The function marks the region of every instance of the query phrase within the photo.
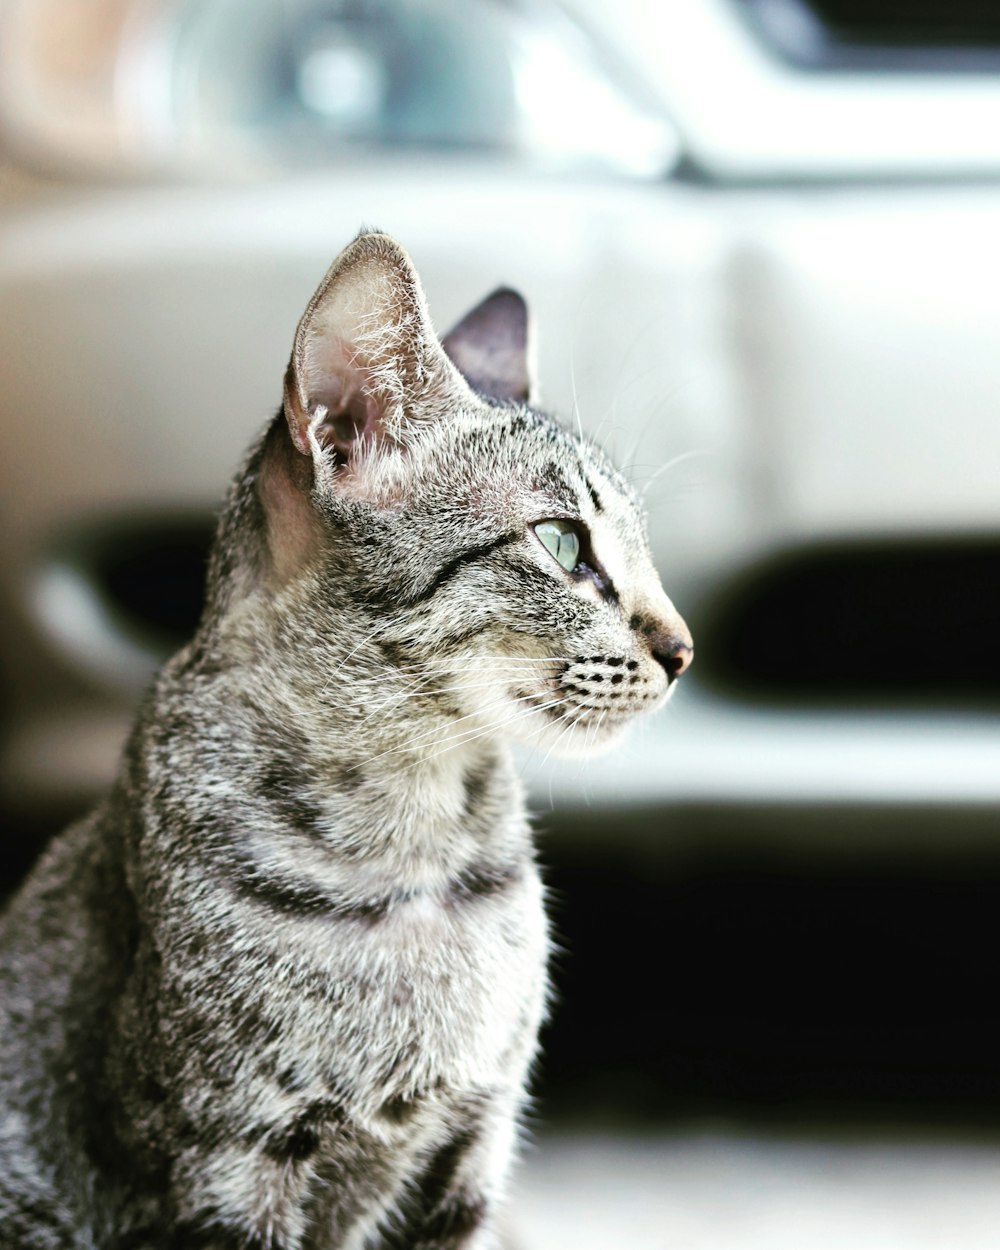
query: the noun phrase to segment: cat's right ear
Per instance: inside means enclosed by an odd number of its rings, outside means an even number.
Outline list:
[[[371,448],[403,445],[410,430],[445,392],[464,385],[444,355],[432,328],[419,278],[405,250],[388,235],[364,232],[336,258],[300,319],[285,380],[284,409],[292,441],[299,452],[327,466],[345,466],[345,481]]]

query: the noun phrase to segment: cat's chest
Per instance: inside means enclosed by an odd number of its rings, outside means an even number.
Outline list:
[[[533,864],[525,862],[507,875],[418,890],[395,899],[376,915],[284,932],[278,941],[281,962],[288,961],[292,942],[300,980],[309,972],[310,994],[284,993],[275,1001],[274,1037],[285,1067],[292,1063],[304,1079],[345,1091],[372,1111],[392,1100],[435,1088],[474,1090],[502,1082],[508,1070],[521,1068],[523,1047],[534,1035],[545,992],[547,937],[540,882]]]

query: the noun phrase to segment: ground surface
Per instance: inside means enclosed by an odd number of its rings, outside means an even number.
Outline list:
[[[556,1136],[541,1139],[525,1159],[518,1178],[513,1223],[516,1250],[748,1250],[1000,1250],[1000,1143],[916,1140],[883,1136],[755,1136],[721,1132],[642,1138]]]

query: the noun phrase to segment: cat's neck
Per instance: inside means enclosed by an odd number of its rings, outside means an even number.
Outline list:
[[[308,561],[295,577],[283,577],[280,565],[289,552],[276,551],[265,504],[269,492],[288,489],[291,470],[280,426],[272,425],[251,453],[227,500],[209,578],[210,593],[199,635],[168,666],[161,680],[161,698],[200,709],[193,735],[223,723],[241,740],[233,756],[233,784],[250,789],[280,824],[310,825],[320,845],[381,860],[391,875],[404,861],[409,876],[465,862],[504,838],[525,836],[521,792],[496,716],[467,714],[459,690],[469,674],[444,672],[439,656],[424,662],[384,638],[380,621],[355,603],[349,570],[339,582],[309,577]],[[288,540],[308,545],[305,514],[298,535]],[[252,762],[249,776],[240,760]]]
[[[222,661],[197,640],[165,670],[162,691],[171,702],[181,687],[185,704],[200,709],[190,732],[208,737],[223,718],[233,734],[231,785],[247,792],[279,827],[307,831],[317,846],[349,859],[365,860],[379,878],[434,881],[483,856],[502,855],[527,840],[522,791],[506,744],[476,722],[443,709],[437,699],[401,699],[391,689],[377,697],[356,668],[353,679],[309,689],[303,671],[282,654],[265,647],[253,669],[229,656]]]

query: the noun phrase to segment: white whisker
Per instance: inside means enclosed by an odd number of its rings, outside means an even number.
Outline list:
[[[644,484],[641,491],[641,497],[644,499],[650,488],[663,473],[690,459],[709,454],[707,448],[706,449],[692,450],[676,455],[659,467]]]
[[[430,689],[417,683],[402,691],[390,691],[372,707],[368,714],[355,724],[359,728],[370,722],[372,718],[400,708],[409,700],[430,699],[446,696],[453,696],[480,690],[495,690],[498,683],[494,680],[475,683],[462,683],[456,682],[454,686],[435,689]]]
[[[353,656],[375,638],[377,634],[388,628],[389,622],[379,622],[339,663],[330,676],[326,684],[320,692],[320,697],[326,694],[337,675],[341,672]]]
[[[481,716],[492,708],[506,704],[516,704],[539,697],[533,693],[514,698],[506,694],[488,703],[483,707],[457,719],[448,721],[444,726],[437,725],[410,738],[406,742],[387,749],[358,763],[355,767],[361,769],[380,759],[390,755],[411,750],[414,745],[441,733],[442,729],[450,729],[456,724],[472,718]],[[437,745],[441,742],[451,741],[453,737],[460,739],[470,733],[479,732],[475,729],[462,731],[455,735],[449,735],[439,739],[437,743],[432,741],[430,745]],[[493,728],[504,722],[503,718],[487,728]]]
[[[578,398],[576,379],[575,360],[575,343],[571,346],[570,361],[570,376],[573,411],[580,440],[584,441],[584,436]]]
[[[560,696],[550,702],[516,712],[479,729],[469,730],[457,736],[459,740],[441,750],[414,760],[401,771],[405,771],[427,763],[431,760],[458,747],[469,743],[527,717],[566,702],[565,696]],[[440,743],[451,742],[450,738],[443,738]]]
[[[461,670],[454,660],[443,659],[439,660],[414,661],[404,665],[399,665],[390,671],[389,675],[381,674],[365,678],[356,678],[351,680],[351,686],[384,684],[392,680],[395,673],[401,673],[405,676],[422,673],[441,673]],[[468,657],[466,663],[467,669],[471,671],[480,671],[486,663],[501,668],[525,664],[531,665],[561,663],[566,664],[571,663],[566,656],[525,657],[491,656],[482,657]]]
[[[472,683],[457,682],[452,686],[435,689],[429,689],[420,686],[389,694],[374,707],[367,715],[357,722],[358,727],[368,723],[373,717],[402,707],[408,700],[425,699],[447,696],[455,696],[482,690],[496,690],[498,683],[494,680]],[[496,699],[485,706],[490,706],[511,697],[505,692],[501,692]],[[458,718],[458,722],[479,713],[474,711]],[[513,701],[533,696],[525,695]],[[459,723],[453,719],[450,724]]]
[[[566,737],[571,734],[573,730],[579,722],[586,714],[587,708],[581,708],[572,719],[566,720],[559,732],[547,750],[540,763],[537,764],[535,772],[536,776],[544,770],[547,762],[552,754],[561,744]],[[550,772],[548,789],[549,795],[550,809],[554,808],[554,804],[552,792],[553,777]]]

